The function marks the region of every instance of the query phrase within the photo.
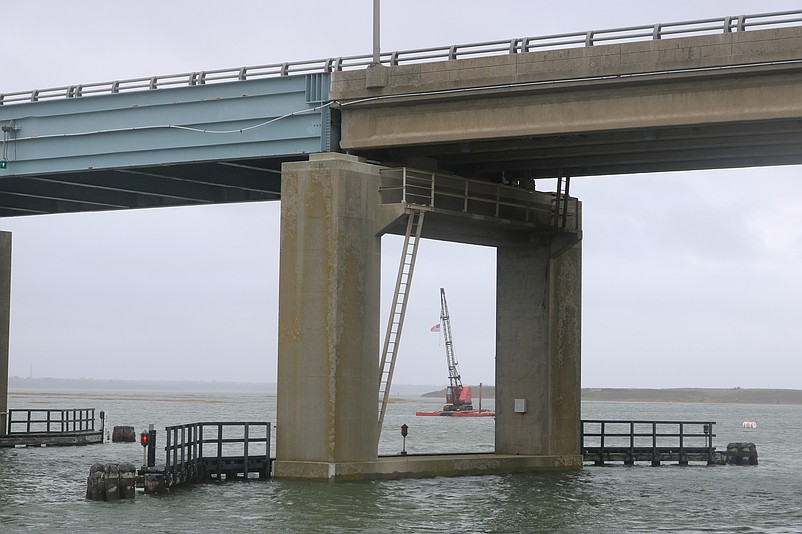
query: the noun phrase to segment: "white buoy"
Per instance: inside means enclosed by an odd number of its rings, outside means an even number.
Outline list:
[[[757,423],[753,421],[747,421],[743,422],[743,428],[748,429],[753,429],[757,428]]]

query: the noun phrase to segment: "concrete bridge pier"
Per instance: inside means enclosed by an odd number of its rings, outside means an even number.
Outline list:
[[[282,167],[281,246],[279,292],[278,389],[275,477],[280,478],[339,480],[390,477],[497,473],[580,467],[580,336],[581,254],[579,233],[560,230],[547,223],[510,230],[510,221],[440,209],[431,211],[423,230],[426,237],[497,246],[496,451],[491,455],[378,457],[378,415],[380,296],[380,235],[385,231],[396,232],[405,210],[401,204],[380,205],[380,168],[352,156],[333,153],[313,154],[307,162],[287,163]],[[548,207],[549,194],[507,190]]]
[[[378,419],[380,284],[380,238],[376,233],[374,221],[379,200],[379,168],[362,162],[357,158],[334,153],[311,154],[309,161],[283,164],[282,172],[281,228],[279,294],[278,381],[275,476],[279,478],[326,479],[361,478],[375,473],[378,447]]]
[[[582,463],[579,453],[581,405],[580,325],[581,315],[581,242],[571,237],[554,236],[525,245],[501,245],[497,247],[496,397],[496,454],[529,455],[547,457],[552,467],[580,467]]]
[[[11,256],[12,236],[11,232],[0,232],[0,436],[6,435],[7,429],[8,396],[9,340],[11,281]]]

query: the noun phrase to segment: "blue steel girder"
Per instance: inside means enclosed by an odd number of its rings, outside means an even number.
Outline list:
[[[306,154],[330,150],[332,135],[328,104],[329,74],[314,74],[93,96],[0,106],[0,123],[4,128],[3,158],[8,166],[0,171],[0,216],[265,200],[279,199],[281,162],[303,159]]]

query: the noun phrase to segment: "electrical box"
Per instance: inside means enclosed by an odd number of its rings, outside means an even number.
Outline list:
[[[527,411],[527,400],[525,399],[514,399],[514,412],[517,413],[526,413]]]

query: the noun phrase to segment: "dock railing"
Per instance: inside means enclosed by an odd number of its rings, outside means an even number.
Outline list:
[[[270,422],[201,422],[166,427],[166,457],[164,473],[167,478],[167,486],[188,482],[215,479],[219,480],[239,477],[248,478],[250,473],[258,473],[259,478],[268,478],[270,474]]]
[[[95,408],[85,409],[9,409],[8,414],[8,426],[7,431],[8,435],[35,434],[60,434],[82,432],[95,432]]]
[[[622,461],[626,464],[630,465],[637,461],[647,461],[657,466],[663,461],[676,461],[681,465],[686,465],[690,461],[703,461],[709,464],[716,463],[716,452],[713,443],[715,421],[655,421],[633,420],[583,420],[581,424],[581,450],[585,460],[601,465],[606,461]]]

